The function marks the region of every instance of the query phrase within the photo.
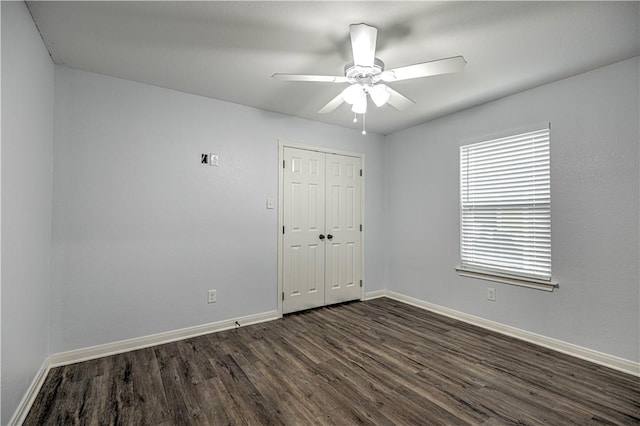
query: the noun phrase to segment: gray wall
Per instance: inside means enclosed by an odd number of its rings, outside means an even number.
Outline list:
[[[2,2],[2,77],[1,188],[2,200],[1,207],[2,233],[1,237],[2,315],[2,369],[1,373],[2,391],[2,425],[7,423],[48,354],[49,335],[48,324],[51,263],[51,233],[54,67],[24,3],[20,2]]]
[[[386,223],[389,232],[389,274],[388,289],[432,303],[637,362],[640,358],[639,235],[639,60],[632,59],[518,94],[387,136],[385,144],[388,183]],[[459,261],[459,205],[458,148],[464,141],[547,121],[551,122],[552,245],[553,275],[560,287],[552,293],[458,276],[454,269]],[[497,302],[486,301],[487,287],[496,288]]]
[[[193,326],[277,309],[277,209],[265,209],[266,198],[278,199],[278,139],[364,153],[366,172],[366,290],[383,289],[381,240],[383,195],[382,166],[382,135],[368,134],[365,138],[357,131],[279,115],[237,105],[91,73],[56,66],[54,190],[53,215],[54,276],[52,296],[52,353]],[[220,167],[200,165],[200,153],[218,153]],[[207,289],[217,289],[217,304],[206,304]]]

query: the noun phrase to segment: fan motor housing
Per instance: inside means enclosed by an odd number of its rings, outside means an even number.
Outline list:
[[[364,85],[371,85],[377,81],[376,77],[380,75],[384,70],[384,62],[378,58],[374,58],[374,63],[372,67],[362,66],[357,66],[352,63],[347,64],[344,69],[345,75],[349,80],[352,83]]]

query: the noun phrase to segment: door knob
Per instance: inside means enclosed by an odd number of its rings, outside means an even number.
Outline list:
[[[333,236],[330,234],[328,234],[327,237],[329,240],[332,240]]]
[[[322,234],[320,234],[319,237],[320,240],[324,240],[325,238],[326,237]]]

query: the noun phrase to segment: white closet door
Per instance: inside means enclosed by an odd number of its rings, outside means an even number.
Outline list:
[[[360,281],[361,277],[361,185],[362,179],[360,175],[361,163],[361,158],[340,155],[326,154],[326,232],[325,283],[325,304],[332,304],[357,299],[361,297]]]
[[[284,147],[283,202],[284,235],[283,272],[283,314],[324,305],[325,301],[325,240],[319,237],[325,234],[325,154],[317,152]]]
[[[283,262],[282,266],[283,314],[330,304],[359,299],[361,295],[361,189],[361,158],[287,147],[284,147],[283,196]]]

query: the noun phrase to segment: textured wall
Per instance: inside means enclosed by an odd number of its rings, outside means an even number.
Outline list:
[[[52,353],[270,311],[277,309],[277,209],[265,209],[266,198],[278,199],[278,139],[364,153],[366,170],[366,278],[368,291],[384,288],[381,242],[383,190],[382,175],[382,136],[371,134],[364,137],[357,131],[293,118],[215,100],[57,66],[54,198],[54,280],[52,296]],[[199,164],[200,153],[214,152],[219,155],[219,168]],[[217,304],[206,304],[207,289],[217,289]]]
[[[388,211],[384,221],[389,222],[389,274],[388,289],[449,308],[637,362],[640,358],[639,234],[639,72],[638,57],[511,96],[388,136],[385,143],[388,171]],[[551,121],[552,248],[553,276],[560,286],[552,293],[458,276],[454,269],[459,261],[459,185],[458,148],[466,141],[495,133]],[[486,301],[487,287],[496,288],[497,302]]]
[[[49,339],[48,321],[51,262],[51,222],[54,100],[54,66],[35,26],[23,2],[2,2],[2,160],[1,173],[2,215],[1,261],[2,275],[2,424],[6,424],[47,356]]]

